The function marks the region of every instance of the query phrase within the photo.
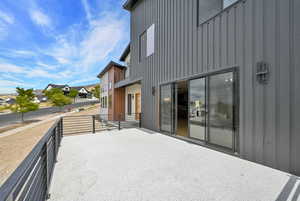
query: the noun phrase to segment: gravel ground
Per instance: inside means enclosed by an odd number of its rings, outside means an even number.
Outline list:
[[[151,134],[138,129],[125,129],[120,131],[111,131],[103,132],[99,135],[87,135],[68,137],[63,138],[56,165],[50,191],[51,195],[50,201],[181,201],[300,201],[300,181],[298,177],[232,156],[156,133]]]

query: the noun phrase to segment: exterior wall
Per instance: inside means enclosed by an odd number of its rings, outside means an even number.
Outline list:
[[[109,120],[119,120],[125,119],[122,117],[124,116],[119,114],[124,114],[125,110],[124,99],[125,94],[125,90],[123,89],[115,89],[114,87],[115,83],[119,82],[119,81],[124,79],[124,70],[116,67],[112,67],[108,72],[108,112],[109,116]],[[109,105],[109,102],[111,101],[112,104],[110,109]],[[109,100],[109,99],[110,96],[113,99],[111,100]]]
[[[136,108],[134,107],[136,107],[135,102],[136,102],[136,98],[135,94],[140,93],[141,95],[141,85],[139,84],[136,84],[128,86],[125,88],[125,111],[126,117],[125,117],[127,121],[135,119]],[[128,94],[134,94],[134,98],[132,100],[132,115],[128,115]]]
[[[298,122],[300,118],[300,23],[300,0],[244,0],[230,7],[198,26],[197,17],[197,0],[140,0],[131,13],[131,70],[130,75],[132,79],[142,77],[142,102],[143,114],[142,125],[153,130],[159,130],[158,108],[159,104],[159,88],[160,84],[220,70],[235,66],[239,68],[240,82],[240,124],[239,131],[240,157],[300,175],[300,162],[298,154],[300,153],[300,126]],[[153,22],[155,26],[155,53],[143,62],[139,63],[139,37]],[[255,78],[256,64],[261,61],[267,62],[271,72],[268,84],[264,85],[258,83]],[[152,86],[156,89],[156,94],[152,96]]]

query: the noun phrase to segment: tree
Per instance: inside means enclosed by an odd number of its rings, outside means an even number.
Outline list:
[[[22,122],[24,122],[24,114],[28,112],[37,110],[39,107],[39,105],[33,102],[35,96],[33,92],[33,89],[29,89],[25,90],[26,89],[22,88],[17,87],[16,90],[18,95],[17,95],[16,99],[16,103],[11,106],[9,108],[11,111],[21,113]]]
[[[64,95],[63,91],[61,89],[57,88],[53,88],[49,90],[45,90],[44,93],[44,94],[48,99],[52,99],[50,98],[55,94],[60,94]]]
[[[74,103],[75,103],[75,99],[78,94],[78,91],[75,89],[71,89],[68,95],[69,97],[74,99]]]
[[[99,99],[100,99],[100,86],[99,85],[95,86],[92,90],[92,93],[94,96],[95,97]]]
[[[53,105],[61,108],[64,106],[72,103],[71,99],[60,93],[56,93],[56,94],[51,95],[50,99]]]

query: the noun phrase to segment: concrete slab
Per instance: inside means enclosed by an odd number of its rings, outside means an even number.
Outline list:
[[[300,201],[300,181],[298,177],[232,156],[156,133],[133,129],[119,131],[115,130],[92,135],[86,135],[67,137],[63,139],[53,177],[51,188],[51,201],[172,201],[284,201]]]

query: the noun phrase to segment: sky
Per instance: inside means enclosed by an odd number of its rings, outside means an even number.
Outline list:
[[[129,42],[129,13],[122,8],[123,0],[15,0],[0,0],[0,93],[14,93],[17,86],[25,88],[44,89],[49,83],[62,84],[67,84],[74,86],[93,84],[99,82],[97,75],[105,66],[111,60],[118,61],[121,54]]]

